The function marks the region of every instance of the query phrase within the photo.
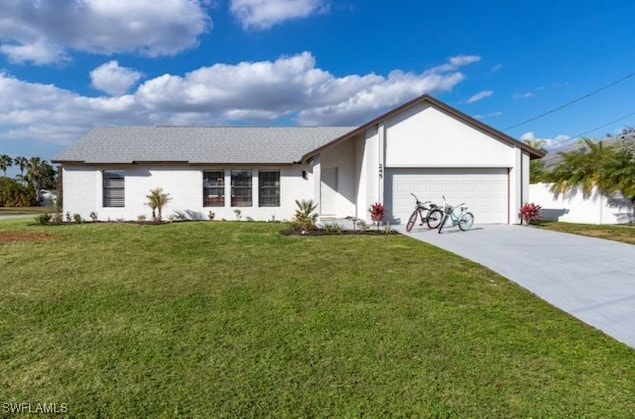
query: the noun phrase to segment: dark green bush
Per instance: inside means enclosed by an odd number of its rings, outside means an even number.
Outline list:
[[[28,207],[36,204],[35,191],[31,188],[25,186],[12,179],[2,177],[0,180],[0,207]]]
[[[37,223],[41,225],[49,225],[51,222],[51,217],[49,213],[44,213],[34,217],[34,218]]]

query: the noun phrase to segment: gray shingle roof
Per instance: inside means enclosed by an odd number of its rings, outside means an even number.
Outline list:
[[[53,162],[120,163],[145,162],[180,162],[220,164],[252,163],[269,164],[286,164],[299,161],[302,156],[352,131],[356,127],[103,127],[94,129],[55,158]]]

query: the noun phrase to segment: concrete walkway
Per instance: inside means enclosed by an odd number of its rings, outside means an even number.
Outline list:
[[[405,226],[396,227],[401,233],[447,250],[485,266],[493,270],[537,295],[541,298],[622,342],[635,348],[635,246],[606,240],[555,232],[524,226],[494,225],[474,226],[472,231],[462,232],[456,227],[449,227],[440,234],[435,230],[416,227],[409,233],[405,233]]]

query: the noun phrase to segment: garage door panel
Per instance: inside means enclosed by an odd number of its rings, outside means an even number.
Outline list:
[[[449,203],[456,204],[464,202],[474,214],[477,223],[508,223],[508,169],[503,168],[463,169],[390,169],[386,170],[385,201],[391,223],[405,222],[414,208],[414,200],[409,193],[415,193],[423,200],[430,200],[438,204],[443,204],[442,196],[445,195]]]

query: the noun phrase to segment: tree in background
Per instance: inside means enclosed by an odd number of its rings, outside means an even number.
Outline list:
[[[582,147],[568,152],[559,152],[563,160],[554,169],[549,176],[553,182],[552,190],[556,195],[565,194],[580,189],[586,199],[593,193],[596,187],[602,192],[606,191],[606,185],[602,176],[603,168],[607,166],[614,157],[614,152],[612,148],[604,146],[602,142],[595,142],[589,139],[581,139]]]
[[[19,156],[14,158],[14,163],[20,170],[20,177],[24,179],[24,169],[28,167],[29,163],[29,159],[23,156]]]
[[[40,197],[40,189],[45,188],[53,188],[55,184],[55,170],[46,160],[42,160],[38,157],[33,157],[29,160],[26,178],[31,184],[35,190],[36,198],[39,203]]]
[[[544,161],[542,159],[530,160],[530,183],[548,182],[548,173],[545,167]],[[523,141],[523,142],[531,147],[541,151],[547,153],[547,150],[543,147],[547,144],[544,140],[538,139],[527,139]]]
[[[630,201],[633,214],[633,219],[635,222],[635,142],[627,143],[625,142],[617,146],[611,147],[613,153],[612,158],[608,160],[601,173],[600,182],[604,191],[608,194],[613,194],[618,193]]]
[[[4,177],[7,177],[7,171],[12,165],[13,167],[13,160],[9,155],[3,154],[1,155],[0,156],[0,170],[2,170],[4,174]]]
[[[567,152],[561,152],[562,162],[551,172],[550,176],[553,182],[552,191],[556,196],[574,191],[581,190],[585,198],[589,196],[596,191],[608,196],[612,196],[618,193],[630,201],[633,212],[635,218],[635,143],[626,143],[605,147],[602,142],[594,142],[588,139],[582,139],[582,148]]]

